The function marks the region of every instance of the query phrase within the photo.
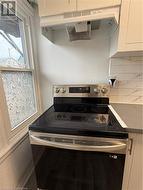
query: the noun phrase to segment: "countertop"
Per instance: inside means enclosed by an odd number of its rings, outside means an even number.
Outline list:
[[[115,103],[111,103],[109,107],[110,109],[113,113],[123,128],[127,128],[126,129],[127,132],[136,133],[143,133],[143,105],[133,104],[129,104]]]

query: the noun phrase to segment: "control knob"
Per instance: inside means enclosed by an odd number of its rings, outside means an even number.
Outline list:
[[[108,91],[108,89],[104,87],[101,89],[101,92],[102,94],[106,94]]]
[[[58,89],[57,87],[55,90],[55,93],[59,93],[60,91],[59,87]]]
[[[66,89],[65,88],[61,88],[60,91],[61,93],[65,93],[66,91]]]

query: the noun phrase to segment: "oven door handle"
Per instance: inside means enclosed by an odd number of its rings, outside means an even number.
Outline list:
[[[36,137],[32,135],[30,135],[30,138],[31,144],[42,145],[52,147],[64,149],[78,150],[83,151],[95,151],[102,152],[125,153],[127,145],[126,143],[114,140],[116,141],[113,142],[112,140],[112,145],[103,145],[103,142],[101,141],[99,141],[98,142],[99,145],[98,146],[92,145],[85,145],[78,143],[76,143],[76,139],[75,141],[74,139],[72,143],[62,142],[57,142],[53,140],[44,140],[39,137]],[[100,143],[100,142],[101,142],[101,146]]]

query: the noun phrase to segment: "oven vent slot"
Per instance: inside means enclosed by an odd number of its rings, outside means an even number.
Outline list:
[[[88,10],[84,10],[86,11],[81,11],[69,13],[65,13],[64,16],[65,20],[67,18],[79,17],[82,16],[88,16],[92,14],[92,12]]]

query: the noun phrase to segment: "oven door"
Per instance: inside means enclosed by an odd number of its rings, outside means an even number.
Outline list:
[[[124,167],[127,142],[126,140],[111,139],[91,137],[79,137],[75,136],[46,134],[35,133],[31,133],[30,138],[35,166],[35,170],[37,179],[37,185],[39,189],[56,190],[122,190],[122,183]]]

